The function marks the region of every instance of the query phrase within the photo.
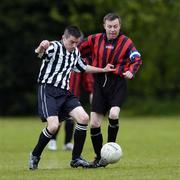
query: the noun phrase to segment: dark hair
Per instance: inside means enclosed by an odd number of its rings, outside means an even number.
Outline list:
[[[121,24],[121,20],[120,16],[114,13],[108,13],[108,14],[104,16],[103,20],[104,24],[106,20],[112,21],[116,19],[118,19],[120,24]]]
[[[69,36],[75,36],[73,37],[77,38],[81,37],[81,33],[80,29],[76,26],[69,26],[65,28],[64,34],[67,39]]]

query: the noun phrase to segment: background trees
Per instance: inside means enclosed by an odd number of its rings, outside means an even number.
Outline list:
[[[135,96],[139,99],[149,98],[164,99],[178,99],[180,90],[180,68],[179,58],[180,46],[178,41],[180,38],[180,2],[175,0],[147,0],[141,2],[137,0],[94,0],[90,1],[76,0],[67,1],[63,0],[50,1],[48,0],[25,0],[1,0],[0,7],[0,38],[1,42],[0,49],[1,54],[0,67],[0,115],[15,114],[34,114],[36,110],[34,106],[36,103],[36,80],[38,73],[40,63],[34,54],[34,49],[42,39],[60,39],[65,26],[71,24],[78,25],[86,35],[102,31],[102,19],[105,14],[113,11],[118,13],[122,19],[122,30],[127,36],[131,37],[142,55],[143,62],[143,66],[134,81],[130,81],[129,86],[129,92],[131,96]]]

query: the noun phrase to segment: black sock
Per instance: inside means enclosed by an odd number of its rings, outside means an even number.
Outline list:
[[[57,138],[58,132],[59,134],[60,126],[58,126],[58,128],[55,134],[53,134],[51,139],[56,140]]]
[[[74,138],[74,146],[72,154],[72,158],[73,160],[80,157],[82,152],[86,137],[87,127],[87,125],[83,124],[77,123],[75,127]]]
[[[49,132],[47,128],[44,128],[41,133],[39,137],[39,138],[38,142],[33,151],[32,154],[34,156],[40,157],[42,152],[47,144],[48,144],[49,140],[52,138],[52,134]]]
[[[115,142],[116,140],[117,135],[119,128],[118,119],[115,119],[113,120],[109,118],[108,133],[108,138],[107,142]]]
[[[70,119],[69,119],[65,121],[65,139],[64,144],[66,144],[72,141],[74,126],[74,121]]]
[[[91,128],[90,130],[91,136],[91,140],[93,145],[94,151],[96,155],[96,158],[100,159],[101,156],[100,153],[102,147],[103,141],[102,132],[101,134],[101,129],[100,127],[98,128]]]

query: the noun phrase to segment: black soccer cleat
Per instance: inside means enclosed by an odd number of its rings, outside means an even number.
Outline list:
[[[29,169],[32,170],[38,169],[38,165],[40,158],[41,157],[33,156],[32,153],[30,153],[29,162]]]
[[[80,157],[74,160],[71,160],[70,165],[72,168],[82,167],[85,168],[89,168],[90,165],[89,162],[88,162],[84,159]]]
[[[90,163],[89,168],[93,168],[106,167],[108,164],[106,161],[101,158],[99,158],[95,157],[94,161],[90,162],[89,165]]]

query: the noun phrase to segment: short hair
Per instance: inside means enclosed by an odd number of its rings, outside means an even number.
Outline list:
[[[75,36],[73,37],[77,38],[81,37],[81,32],[79,28],[76,26],[74,26],[70,25],[72,26],[67,26],[65,29],[64,34],[67,39],[69,36]]]
[[[120,24],[121,24],[121,20],[120,16],[114,13],[109,13],[105,15],[103,19],[103,24],[104,22],[105,24],[106,20],[112,21],[116,19],[118,19]]]

